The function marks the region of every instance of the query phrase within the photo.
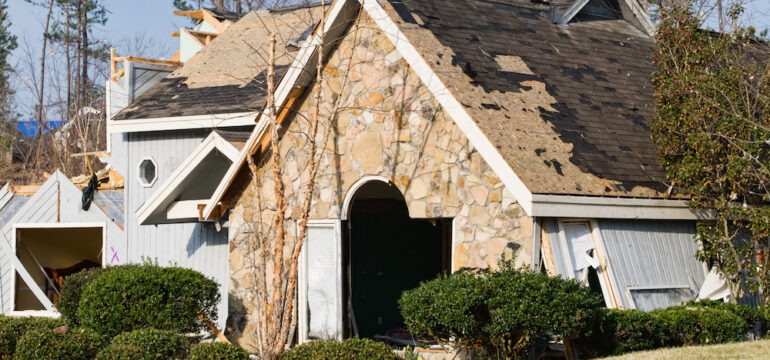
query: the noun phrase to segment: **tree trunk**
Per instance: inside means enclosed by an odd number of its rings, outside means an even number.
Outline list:
[[[217,0],[216,3],[216,9],[220,11],[223,11],[224,9],[224,0]]]
[[[44,98],[45,76],[45,65],[47,45],[47,34],[49,29],[50,19],[51,18],[54,0],[50,0],[44,28],[40,65],[40,83],[38,95],[38,104],[36,114],[38,125],[37,132],[38,140],[43,130],[43,104]]]
[[[72,99],[71,93],[72,89],[71,82],[71,64],[70,41],[70,12],[69,1],[66,1],[63,6],[64,6],[65,18],[65,33],[64,37],[65,43],[66,69],[66,86],[67,90],[66,101],[66,111],[65,118],[66,122],[70,122],[70,114],[72,107],[71,101]]]
[[[88,0],[82,0],[81,22],[82,22],[81,26],[82,58],[81,76],[82,78],[82,104],[79,106],[82,107],[88,104],[89,93],[88,78],[88,60],[89,56],[88,52],[89,48],[88,35]]]

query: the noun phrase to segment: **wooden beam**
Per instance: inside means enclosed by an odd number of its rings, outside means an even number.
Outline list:
[[[284,104],[279,109],[276,119],[277,124],[282,125],[285,120],[294,112],[294,108],[300,98],[306,89],[304,86],[300,88],[293,88],[290,92]],[[252,154],[256,154],[258,152],[264,152],[269,145],[270,139],[266,130],[266,136],[263,137],[257,146],[253,149]]]
[[[209,11],[204,9],[202,12],[203,16],[202,19],[211,25],[218,31],[221,33],[225,31],[227,27],[214,16],[214,14]]]
[[[94,156],[101,157],[110,156],[110,153],[105,151],[93,151],[95,152],[90,152],[78,153],[70,154],[71,157],[90,156]]]
[[[119,57],[115,58],[116,61],[127,61],[147,63],[165,65],[170,65],[179,66],[183,64],[178,61],[155,59],[144,58],[129,56]]]
[[[173,12],[174,15],[188,17],[196,19],[203,19],[203,10],[185,10],[187,11],[182,10],[178,10]]]
[[[117,73],[117,61],[115,61],[116,56],[116,52],[115,48],[110,48],[110,67],[111,71],[110,78],[114,78],[116,73]]]

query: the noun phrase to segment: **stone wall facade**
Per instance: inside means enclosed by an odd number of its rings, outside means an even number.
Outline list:
[[[393,45],[365,15],[361,15],[340,41],[324,67],[325,80],[320,105],[319,154],[320,164],[312,199],[311,219],[340,219],[345,197],[352,185],[366,176],[386,177],[404,195],[411,218],[453,218],[452,268],[496,268],[502,255],[516,254],[516,264],[530,263],[533,223],[500,180],[469,142],[461,130],[445,112]],[[246,335],[254,327],[247,319],[254,314],[250,249],[241,235],[255,230],[253,225],[258,214],[266,225],[274,214],[270,201],[273,191],[270,158],[265,156],[257,160],[257,180],[245,186],[231,207],[230,224],[231,239],[230,334],[246,347],[253,345]],[[287,229],[293,234],[303,198],[304,185],[308,180],[308,120],[315,103],[311,93],[302,100],[297,115],[284,124],[280,147],[288,205],[285,215],[289,218]]]

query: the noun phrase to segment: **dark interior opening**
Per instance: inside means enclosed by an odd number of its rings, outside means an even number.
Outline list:
[[[375,181],[364,185],[357,192],[352,203],[344,246],[344,259],[348,273],[346,288],[349,308],[346,315],[347,335],[371,338],[382,336],[400,338],[404,336],[403,321],[398,308],[398,301],[403,291],[414,288],[422,281],[433,279],[441,273],[450,271],[451,251],[451,219],[410,219],[406,204],[399,190],[393,185]]]

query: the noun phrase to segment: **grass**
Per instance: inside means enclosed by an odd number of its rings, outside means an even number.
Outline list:
[[[651,351],[636,352],[618,356],[604,358],[601,360],[657,360],[670,359],[693,360],[711,360],[734,359],[749,360],[770,359],[770,340],[765,340],[715,345],[695,346],[687,347],[662,349]]]

